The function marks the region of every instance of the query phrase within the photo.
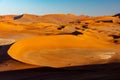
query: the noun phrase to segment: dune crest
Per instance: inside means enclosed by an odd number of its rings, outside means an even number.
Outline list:
[[[72,66],[83,65],[99,63],[104,63],[107,61],[108,63],[108,59],[112,57],[115,54],[110,54],[114,52],[114,48],[112,48],[113,45],[105,41],[102,41],[98,39],[89,37],[87,35],[86,37],[69,35],[61,35],[59,36],[43,36],[30,38],[24,39],[12,45],[13,46],[9,49],[8,54],[13,58],[20,61],[31,64],[42,66],[59,67]]]
[[[7,45],[9,45],[15,42],[15,40],[13,39],[0,39],[0,46]]]

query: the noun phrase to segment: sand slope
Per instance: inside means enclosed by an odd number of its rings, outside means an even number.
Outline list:
[[[21,40],[17,42],[13,45],[10,48],[8,52],[9,55],[13,58],[20,61],[31,64],[43,66],[57,67],[74,66],[80,65],[95,64],[109,62],[109,59],[111,59],[113,55],[116,55],[116,53],[114,49],[113,45],[105,41],[102,41],[98,39],[91,37],[90,37],[86,35],[79,36],[67,35],[60,35],[58,36],[44,36],[29,38]]]

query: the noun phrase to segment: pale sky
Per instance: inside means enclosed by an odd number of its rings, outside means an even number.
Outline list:
[[[103,15],[112,15],[118,13],[120,13],[120,0],[0,0],[0,15],[13,14],[25,14],[23,13],[34,14],[40,15],[49,14],[66,14],[70,13],[78,15],[82,15],[82,14],[94,16]]]

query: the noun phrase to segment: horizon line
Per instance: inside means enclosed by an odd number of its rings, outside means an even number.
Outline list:
[[[0,16],[15,15],[22,15],[26,14],[31,15],[36,15],[40,16],[49,15],[62,14],[69,15],[69,14],[77,16],[82,16],[80,15],[89,16],[110,16],[114,15],[116,14],[111,14],[111,15],[110,14],[106,15],[108,14],[102,15],[94,15],[82,14],[76,15],[78,14],[70,13],[51,13],[41,14],[29,13],[16,13],[18,14],[14,13],[16,14],[12,13],[8,14],[10,13],[6,14],[0,14]],[[115,13],[117,14],[119,13]]]

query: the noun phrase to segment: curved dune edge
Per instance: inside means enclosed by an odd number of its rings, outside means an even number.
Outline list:
[[[115,49],[111,47],[113,46],[113,45],[107,42],[102,41],[98,39],[92,38],[88,36],[84,37],[69,35],[61,35],[59,36],[44,36],[29,38],[24,39],[19,41],[12,45],[8,51],[8,54],[13,58],[19,61],[30,64],[43,66],[58,67],[74,66],[83,65],[94,64],[98,64],[110,62],[113,56],[116,55]]]
[[[0,39],[0,46],[7,45],[14,43],[16,41],[13,39]]]

